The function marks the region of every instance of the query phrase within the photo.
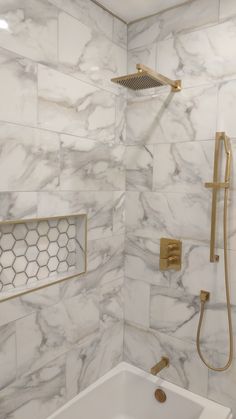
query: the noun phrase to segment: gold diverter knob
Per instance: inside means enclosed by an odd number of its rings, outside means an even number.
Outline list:
[[[170,270],[177,270],[177,271],[181,269],[181,264],[182,244],[180,240],[178,240],[165,238],[161,238],[160,243],[160,264],[159,266],[161,271]]]

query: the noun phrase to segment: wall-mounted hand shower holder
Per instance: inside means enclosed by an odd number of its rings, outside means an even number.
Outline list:
[[[214,167],[213,176],[213,182],[209,182],[205,183],[205,188],[212,188],[212,199],[211,222],[211,228],[210,251],[210,262],[214,263],[219,261],[219,255],[215,254],[215,248],[216,226],[217,202],[217,195],[219,189],[229,189],[231,158],[231,153],[230,148],[229,139],[224,132],[216,132],[215,143]],[[219,182],[219,166],[221,147],[221,142],[223,141],[226,154],[226,162],[225,177],[224,182]]]

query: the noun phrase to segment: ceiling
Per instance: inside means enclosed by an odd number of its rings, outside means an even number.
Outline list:
[[[186,0],[97,0],[97,3],[99,3],[111,12],[119,17],[123,20],[128,23],[157,13],[167,8],[175,6],[186,2]]]

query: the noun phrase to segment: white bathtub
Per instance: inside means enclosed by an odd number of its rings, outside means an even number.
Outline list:
[[[126,363],[120,364],[81,393],[48,418],[49,419],[157,419],[232,419],[233,417],[229,408],[225,407],[201,397],[157,377],[154,377]],[[167,396],[166,402],[161,404],[155,400],[154,391],[158,388],[162,388],[165,392]]]

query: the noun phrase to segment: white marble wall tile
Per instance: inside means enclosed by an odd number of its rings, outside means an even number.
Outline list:
[[[113,201],[114,205],[113,212],[113,234],[125,234],[125,192],[117,191],[116,190],[113,194]]]
[[[61,161],[60,184],[60,189],[65,190],[125,190],[125,167],[123,162],[124,160],[125,149],[123,145],[103,144],[91,140],[78,138],[66,135],[61,135]]]
[[[0,220],[20,219],[27,218],[32,218],[37,216],[37,194],[34,192],[0,192]]]
[[[32,415],[36,419],[45,419],[60,407],[66,402],[66,390],[65,367],[65,356],[63,355],[40,369],[32,373],[28,373],[18,379],[12,386],[8,387],[7,393],[0,401],[0,410],[5,414],[4,418],[21,419],[31,419]]]
[[[109,92],[102,90],[69,76],[40,65],[38,69],[38,95],[39,93],[38,115],[39,125],[43,128],[65,133],[86,137],[100,141],[106,142],[114,139],[115,121],[115,97]]]
[[[66,368],[67,390],[68,397],[72,398],[99,378],[122,361],[123,343],[123,322],[117,322],[110,327],[103,328],[99,334],[89,342],[67,353]]]
[[[59,150],[60,144],[58,135],[51,132],[39,130],[32,128],[20,126],[4,123],[0,123],[0,191],[15,191],[19,190],[32,191],[43,189],[55,189],[59,183]]]
[[[150,324],[151,328],[163,333],[194,344],[196,340],[196,336],[200,313],[200,299],[199,297],[201,284],[199,284],[199,292],[198,296],[193,296],[185,294],[182,290],[175,290],[157,286],[151,288],[150,309]],[[224,354],[228,353],[228,325],[226,305],[225,301],[220,303],[211,296],[211,300],[206,306],[204,314],[204,321],[201,332],[201,343],[204,354],[212,363],[212,355],[216,347],[219,353]],[[233,325],[236,319],[236,306],[232,305]],[[233,331],[236,336],[236,329],[234,325]],[[206,285],[203,289],[209,289]],[[165,315],[163,318],[163,311]]]
[[[186,294],[181,290],[158,286],[151,286],[150,303],[150,327],[165,334],[193,342],[196,337],[196,330],[193,326],[197,323],[200,307],[199,297],[190,296]]]
[[[176,287],[176,284],[179,277],[179,274],[175,272],[165,271],[159,271],[159,264],[160,242],[159,238],[141,237],[133,235],[128,234],[126,238],[125,267],[125,272],[126,276],[130,278],[139,280],[144,281],[149,284],[159,284],[165,286],[169,286],[174,283]]]
[[[170,367],[160,372],[160,377],[190,390],[199,394],[206,395],[207,387],[208,372],[201,362],[196,352],[196,346],[151,330],[140,329],[128,324],[125,325],[124,344],[124,360],[141,368],[147,371],[161,359],[161,357],[165,355],[169,357],[170,361]]]
[[[156,66],[156,50],[157,48],[156,43],[152,43],[135,49],[129,50],[128,51],[128,73],[135,73],[137,70],[136,65],[139,64],[143,64],[148,67],[149,67],[154,70],[155,70]]]
[[[216,401],[219,403],[229,407],[233,410],[233,414],[236,415],[236,403],[235,394],[236,380],[235,359],[232,365],[229,370],[226,371],[219,374],[219,373],[213,371],[209,371],[209,379],[208,392],[207,396],[211,399]],[[214,361],[218,361],[218,365],[221,366],[225,364],[225,357],[216,353]]]
[[[210,181],[213,175],[213,169],[214,149],[215,145],[214,141],[201,141],[197,142],[191,142],[171,144],[160,144],[154,146],[154,190],[158,190],[168,192],[197,192],[204,193],[205,189],[204,183]]]
[[[1,372],[0,381],[0,390],[4,389],[14,381],[16,377],[16,351],[15,324],[11,322],[10,324],[0,327],[0,368]]]
[[[113,22],[113,41],[121,46],[126,49],[127,49],[127,24],[118,19],[114,17]]]
[[[171,78],[178,79],[182,79],[183,83],[185,87],[203,84],[236,77],[236,61],[234,52],[234,48],[236,40],[236,18],[221,24],[205,29],[178,36],[167,41],[160,42],[158,46],[158,58],[157,67],[158,71],[169,76]]]
[[[220,19],[224,20],[225,19],[229,19],[234,15],[236,15],[236,4],[234,0],[220,0]]]
[[[93,2],[89,0],[67,0],[66,2],[63,0],[49,0],[50,3],[53,4],[62,10],[66,12],[92,28],[97,30],[105,34],[108,38],[112,39],[113,25],[113,19],[112,15],[97,5]]]
[[[141,326],[149,328],[150,324],[149,319],[150,305],[149,307],[150,301],[150,285],[146,282],[138,280],[132,279],[126,277],[124,286],[125,306],[125,311],[124,315],[126,321],[134,323]]]
[[[208,246],[200,246],[195,243],[183,241],[183,263],[181,271],[175,278],[172,272],[170,283],[170,286],[180,288],[186,294],[199,296],[200,290],[203,289],[210,291],[211,295],[211,301],[218,303],[225,303],[225,295],[224,270],[224,253],[223,249],[216,249],[216,252],[219,256],[219,262],[215,264],[209,262],[209,255],[210,251]],[[229,269],[229,275],[231,290],[231,300],[232,304],[236,305],[236,280],[234,276],[235,268],[235,251],[228,251]]]
[[[0,48],[0,67],[1,89],[0,116],[0,121],[6,121],[29,125],[36,125],[37,117],[37,76],[36,72],[37,66],[31,61]]]
[[[146,45],[152,42],[170,37],[177,33],[193,29],[200,26],[210,25],[218,22],[218,16],[219,0],[209,0],[206,2],[203,0],[196,0],[192,1],[183,2],[184,4],[165,10],[154,16],[129,25],[128,28],[128,48],[130,49]]]
[[[217,95],[217,88],[214,86],[201,87],[185,89],[178,94],[169,92],[160,94],[151,98],[138,98],[129,101],[127,108],[127,143],[136,145],[145,144],[151,144],[171,142],[179,142],[197,140],[205,140],[214,138],[216,129]],[[207,113],[208,117],[204,118]]]
[[[130,234],[151,239],[163,237],[162,236],[193,240],[198,242],[209,243],[210,231],[211,209],[211,194],[207,199],[205,194],[193,193],[170,193],[132,192],[128,192],[126,198],[126,209],[127,231]],[[236,250],[236,223],[234,213],[235,200],[236,196],[232,191],[228,202],[229,210],[229,221],[230,229],[228,235],[229,240],[228,245],[228,249]],[[223,200],[223,196],[221,195],[218,206],[218,229],[216,239],[216,245],[222,248],[223,244],[222,220]]]
[[[152,43],[156,42],[158,39],[160,31],[159,30],[157,18],[158,17],[154,16],[142,20],[137,22],[132,23],[128,25],[128,50],[145,46]]]
[[[101,284],[99,288],[99,296],[100,314],[100,318],[104,327],[112,327],[112,323],[113,324],[119,321],[123,320],[124,314],[124,300],[123,291],[124,279],[122,278],[115,279],[117,280],[106,282]]]
[[[211,294],[211,300],[216,303],[225,303],[224,267],[223,262],[223,249],[217,249],[216,251],[220,258],[219,263],[215,264],[209,263],[209,246],[200,245],[194,242],[184,240],[182,244],[182,266],[181,271],[159,271],[160,240],[127,235],[126,243],[125,268],[125,273],[129,278],[136,279],[155,285],[159,285],[166,287],[177,288],[186,295],[199,297],[200,289],[207,289]],[[233,273],[236,269],[235,264],[235,251],[228,251],[231,292],[231,300],[232,304],[236,305],[236,280]]]
[[[86,283],[88,288],[92,288],[96,287],[102,282],[103,284],[107,282],[121,278],[124,276],[124,235],[118,235],[120,236],[115,236],[101,240],[94,240],[88,242],[88,256],[87,267],[88,273],[94,272],[94,276],[87,278]]]
[[[115,139],[117,143],[125,143],[126,141],[126,114],[125,116],[127,104],[126,92],[124,90],[123,93],[116,97],[116,114],[115,135]]]
[[[127,54],[125,49],[110,41],[101,31],[97,32],[65,13],[60,13],[59,18],[59,58],[60,66],[64,71],[69,73],[75,77],[85,81],[93,82],[94,84],[118,91],[117,86],[110,82],[111,78],[122,74],[126,74],[127,64]],[[76,43],[73,42],[76,38]]]
[[[0,18],[6,21],[8,25],[8,29],[6,30],[0,29],[0,46],[14,52],[32,59],[33,60],[52,64],[56,64],[57,60],[57,18],[58,14],[57,9],[44,0],[32,0],[29,2],[26,0],[4,0],[0,6]]]
[[[88,238],[92,240],[111,236],[113,227],[113,192],[97,191],[92,192],[87,191],[81,192],[73,192],[63,191],[61,192],[55,192],[51,193],[43,192],[38,193],[38,216],[43,217],[60,215],[81,213],[82,214],[87,214],[88,220]]]
[[[126,199],[126,209],[127,231],[135,235],[151,239],[155,238],[159,238],[163,236],[170,237],[175,237],[205,241],[209,241],[209,229],[210,201],[206,201],[205,197],[198,194],[181,194],[167,193],[169,194],[145,192],[140,193],[134,192],[128,192]]]
[[[219,88],[218,112],[218,131],[224,131],[232,138],[236,138],[236,124],[234,112],[234,109],[236,97],[236,80],[231,80],[233,81],[228,81],[221,84]]]
[[[95,292],[83,292],[79,295],[53,306],[32,314],[16,321],[17,351],[17,366],[19,376],[27,371],[34,371],[51,361],[68,350],[74,345],[86,337],[99,329],[99,316],[98,297]]]
[[[126,190],[152,190],[153,180],[153,146],[145,146],[141,147],[133,146],[127,146],[126,149],[125,161],[126,165]]]
[[[16,320],[26,316],[32,313],[46,308],[50,306],[54,305],[59,302],[61,298],[68,296],[63,294],[63,283],[61,284],[54,284],[53,286],[49,287],[39,290],[34,290],[34,292],[19,296],[19,297],[7,301],[1,302],[0,307],[0,326],[8,324]],[[72,280],[68,282],[69,284]]]

